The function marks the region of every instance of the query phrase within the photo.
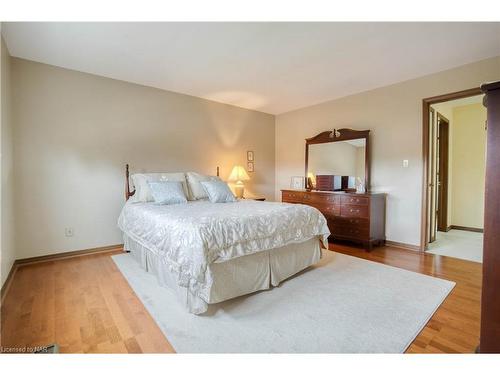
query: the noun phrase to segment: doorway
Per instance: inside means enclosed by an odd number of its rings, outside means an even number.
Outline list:
[[[445,95],[424,100],[424,177],[422,227],[422,251],[479,262],[482,262],[482,236],[484,213],[484,196],[486,137],[486,111],[482,104],[483,95],[478,88],[457,93]]]

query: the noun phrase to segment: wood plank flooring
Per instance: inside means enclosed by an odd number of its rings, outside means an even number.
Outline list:
[[[19,267],[1,310],[1,347],[29,347],[47,345],[56,342],[60,347],[60,352],[69,353],[126,353],[157,352],[166,353],[174,351],[156,324],[121,274],[111,258],[112,253],[105,253],[47,262]]]
[[[59,344],[61,352],[68,353],[94,352],[105,353],[134,353],[147,352],[170,353],[174,350],[110,258],[113,253],[97,254],[24,266],[18,269],[1,309],[1,347],[30,347],[55,343]],[[481,274],[481,264],[428,254],[422,255],[416,252],[389,247],[375,248],[370,254],[361,249],[344,245],[334,244],[331,249],[346,254],[454,281],[458,284],[406,352],[411,353],[473,353],[479,341]]]

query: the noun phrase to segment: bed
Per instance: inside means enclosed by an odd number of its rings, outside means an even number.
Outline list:
[[[154,274],[160,284],[173,291],[189,312],[199,314],[205,313],[210,305],[243,295],[277,286],[284,280],[319,261],[321,257],[321,246],[327,247],[328,229],[324,216],[316,209],[307,205],[241,200],[230,203],[214,203],[200,199],[181,204],[161,205],[150,202],[135,202],[128,200],[124,206],[118,220],[118,225],[123,233],[124,246],[146,271]],[[127,167],[126,198],[132,195],[129,189]]]

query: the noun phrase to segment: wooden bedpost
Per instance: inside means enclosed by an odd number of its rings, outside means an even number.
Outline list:
[[[219,166],[217,166],[216,174],[218,178],[219,176]]]
[[[125,183],[125,195],[126,201],[132,196],[134,195],[135,191],[135,190],[131,192],[130,190],[129,181],[129,164],[126,164],[125,173],[126,180]]]

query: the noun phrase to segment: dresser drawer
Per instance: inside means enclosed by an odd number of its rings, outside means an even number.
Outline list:
[[[322,205],[319,207],[315,205],[325,216],[336,217],[338,217],[340,214],[340,205],[336,204],[324,204],[326,205]]]
[[[350,195],[343,195],[345,196],[341,196],[341,200],[342,204],[346,204],[363,205],[369,205],[369,198],[360,196]]]
[[[359,239],[368,239],[369,237],[369,228],[349,227],[335,226],[334,225],[332,235],[344,236]]]
[[[349,217],[343,217],[337,216],[333,219],[334,225],[345,227],[354,227],[365,228],[369,228],[369,220],[365,218]]]
[[[368,218],[369,216],[369,206],[365,205],[341,204],[341,216],[343,217],[347,217]]]
[[[332,204],[336,204],[339,205],[340,203],[340,196],[336,194],[324,194],[312,193],[310,198],[311,202],[328,205]]]
[[[282,200],[283,202],[300,203],[303,201],[303,195],[305,195],[301,192],[283,191],[282,194]]]

